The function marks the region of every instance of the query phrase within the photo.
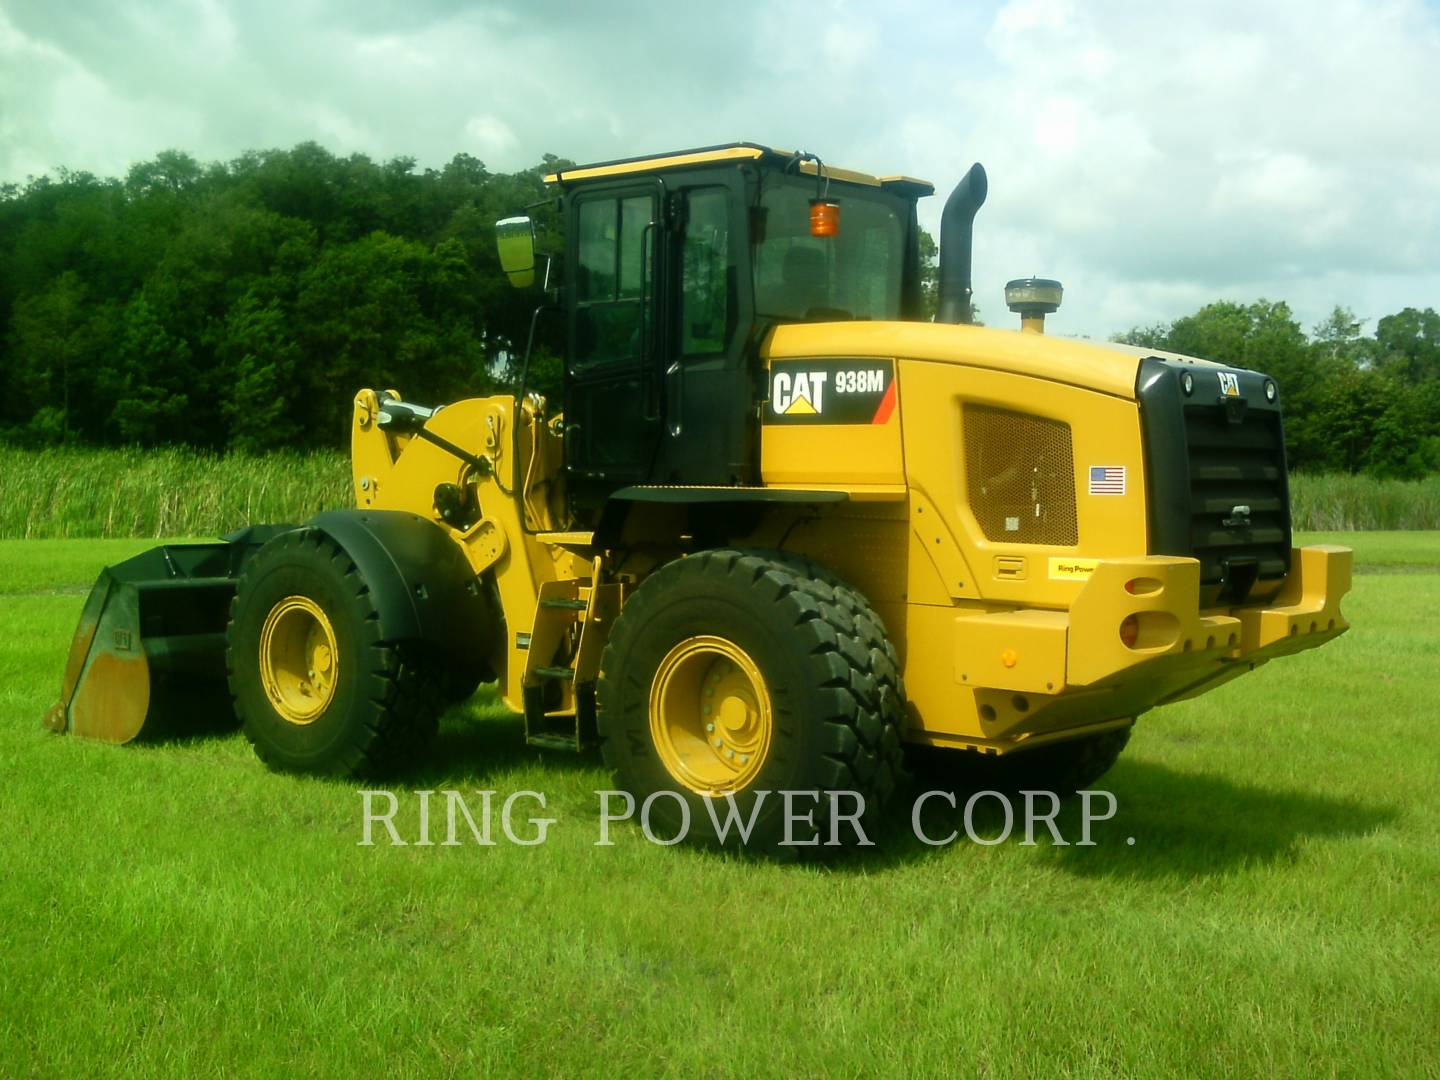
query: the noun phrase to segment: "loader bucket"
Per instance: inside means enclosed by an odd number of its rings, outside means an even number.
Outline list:
[[[225,635],[231,602],[243,564],[264,541],[291,526],[263,526],[243,530],[214,543],[164,545],[102,570],[84,606],[65,668],[60,701],[47,712],[43,723],[51,730],[115,743],[233,728],[234,716],[226,684]]]

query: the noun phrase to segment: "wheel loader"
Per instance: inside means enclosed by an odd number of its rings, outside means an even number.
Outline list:
[[[1275,658],[1324,644],[1348,628],[1338,606],[1350,583],[1351,552],[1338,546],[1292,547],[1279,386],[1263,373],[1167,353],[1046,336],[1043,322],[1062,300],[1058,282],[1026,278],[1006,286],[1018,331],[973,325],[970,276],[972,223],[988,187],[978,163],[955,187],[942,212],[936,317],[925,319],[917,205],[931,183],[831,168],[812,155],[742,143],[566,168],[546,178],[563,221],[563,250],[539,252],[535,224],[524,213],[496,223],[499,260],[515,286],[536,291],[536,317],[564,322],[566,380],[558,409],[527,390],[427,407],[382,387],[355,394],[351,437],[355,504],[298,524],[252,525],[218,543],[166,545],[103,572],[81,617],[49,728],[116,742],[236,717],[263,761],[278,769],[365,775],[392,771],[424,745],[443,709],[491,679],[535,746],[576,751],[596,743],[621,786],[640,798],[670,790],[652,817],[691,810],[692,835],[706,836],[705,801],[732,797],[755,813],[751,843],[772,843],[782,827],[777,791],[856,792],[872,814],[887,801],[911,753],[931,763],[990,762],[1030,787],[1085,788],[1112,765],[1139,714],[1219,686]],[[819,800],[814,823],[823,835],[834,804]]]

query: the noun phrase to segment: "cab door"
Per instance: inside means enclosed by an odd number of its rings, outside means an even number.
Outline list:
[[[565,393],[566,463],[570,496],[577,510],[597,507],[616,488],[648,480],[660,437],[660,349],[664,306],[661,267],[665,250],[659,185],[652,182],[579,194],[572,203],[568,232],[574,279],[568,290],[569,343]]]
[[[697,173],[672,184],[665,285],[671,302],[672,324],[664,340],[664,431],[652,476],[656,482],[711,486],[752,483],[755,474],[757,367],[749,339],[751,301],[747,287],[748,217],[741,178],[733,171]]]

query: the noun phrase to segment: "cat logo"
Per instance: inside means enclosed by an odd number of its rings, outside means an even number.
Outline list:
[[[1223,371],[1218,374],[1221,391],[1224,396],[1231,397],[1239,396],[1240,392],[1238,380],[1238,376],[1236,373]]]
[[[768,384],[768,395],[762,408],[762,423],[769,425],[885,425],[896,417],[898,400],[894,363],[890,358],[818,358],[782,358],[772,361]]]
[[[773,378],[771,398],[771,405],[775,413],[781,415],[818,415],[823,413],[826,384],[830,373],[826,371],[777,371]]]

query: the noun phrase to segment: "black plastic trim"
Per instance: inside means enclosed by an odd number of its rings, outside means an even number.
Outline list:
[[[1243,603],[1254,582],[1279,580],[1289,574],[1292,531],[1280,398],[1267,402],[1264,387],[1271,380],[1262,373],[1150,356],[1140,361],[1136,389],[1145,452],[1149,553],[1197,558],[1201,563],[1202,604]],[[1232,504],[1257,504],[1253,526],[1248,516],[1230,515]],[[1185,394],[1181,380],[1189,373],[1193,392]]]
[[[766,509],[774,506],[813,507],[843,503],[849,499],[848,493],[840,491],[781,489],[754,487],[712,487],[657,485],[624,487],[611,495],[600,516],[595,530],[594,543],[603,548],[619,544],[630,509],[637,504],[660,505],[686,508],[690,529],[697,535],[702,534],[718,543],[726,540],[731,533],[741,535],[753,529]]]
[[[433,645],[463,672],[487,676],[486,662],[501,622],[490,609],[486,593],[459,547],[443,528],[417,515],[403,511],[343,510],[322,513],[303,526],[326,533],[355,563],[372,595],[386,641],[422,641]]]
[[[757,487],[709,487],[656,485],[652,486],[632,486],[620,489],[610,496],[611,501],[642,502],[676,504],[751,503],[827,504],[848,501],[849,493],[834,490],[784,489]]]

